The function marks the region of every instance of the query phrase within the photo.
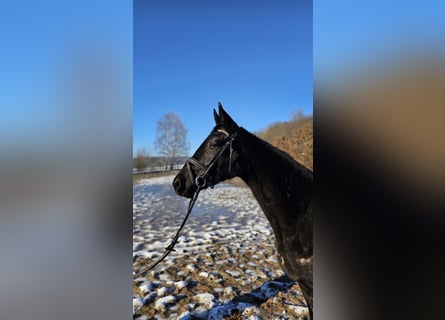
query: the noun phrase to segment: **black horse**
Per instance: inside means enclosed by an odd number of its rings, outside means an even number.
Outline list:
[[[214,186],[220,182],[233,177],[240,177],[247,183],[268,219],[272,227],[276,241],[276,246],[280,263],[285,272],[293,279],[298,281],[307,302],[312,319],[313,297],[313,278],[312,274],[313,240],[312,198],[313,190],[313,173],[297,162],[286,153],[274,147],[236,124],[219,103],[219,115],[214,109],[214,117],[216,125],[210,134],[176,176],[173,182],[174,189],[178,195],[190,198],[199,190]]]

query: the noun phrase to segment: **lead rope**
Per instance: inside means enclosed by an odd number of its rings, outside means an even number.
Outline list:
[[[198,195],[201,190],[201,186],[197,186],[197,188],[192,198],[189,203],[187,213],[182,223],[175,236],[168,246],[165,249],[165,250],[163,254],[157,261],[147,268],[144,268],[134,275],[134,277],[138,277],[143,274],[151,270],[164,260],[173,250],[175,252],[174,247],[178,241],[179,236],[189,216],[198,197]]]

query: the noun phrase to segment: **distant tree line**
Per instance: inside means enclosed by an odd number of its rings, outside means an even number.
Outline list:
[[[165,158],[161,156],[149,156],[148,154],[140,153],[138,152],[135,158],[133,158],[133,167],[139,172],[144,171],[148,169],[158,168],[162,168],[162,170],[166,170],[165,163]],[[172,162],[172,166],[181,165],[185,163],[185,160],[189,157],[185,156],[180,157],[176,157],[176,161]],[[171,168],[167,167],[167,170]]]

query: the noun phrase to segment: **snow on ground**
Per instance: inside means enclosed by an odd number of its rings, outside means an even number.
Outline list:
[[[220,319],[232,315],[238,315],[242,319],[303,319],[307,312],[298,284],[285,277],[278,264],[275,254],[273,233],[268,222],[249,189],[221,183],[215,187],[201,192],[190,217],[173,252],[153,270],[135,279],[133,300],[134,318],[139,319],[151,318],[164,319]],[[144,180],[133,188],[133,255],[135,272],[152,263],[162,254],[176,232],[186,213],[188,200],[175,194],[171,185],[174,175]]]

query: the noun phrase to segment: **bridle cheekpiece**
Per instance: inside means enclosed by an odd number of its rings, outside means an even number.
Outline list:
[[[229,162],[228,173],[230,177],[232,162],[233,146],[233,142],[238,134],[238,130],[234,133],[230,134],[224,129],[218,129],[217,132],[222,133],[228,136],[227,140],[216,155],[210,162],[208,165],[206,165],[192,157],[186,160],[186,164],[191,178],[193,180],[196,187],[201,189],[207,186],[207,176],[209,172],[213,167],[217,161],[221,158],[227,148],[229,148]],[[204,172],[194,178],[191,168],[191,164],[200,167]],[[213,185],[209,186],[213,188]]]

